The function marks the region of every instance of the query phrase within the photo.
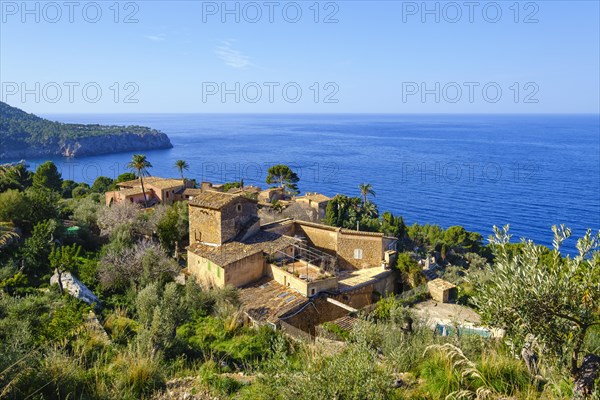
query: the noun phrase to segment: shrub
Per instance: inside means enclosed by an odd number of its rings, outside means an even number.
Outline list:
[[[330,322],[325,322],[322,326],[325,331],[330,333],[334,335],[341,340],[347,341],[350,337],[350,332],[342,328],[337,324]]]
[[[137,322],[127,317],[127,313],[125,309],[118,307],[105,319],[104,327],[110,335],[112,341],[119,344],[127,344],[128,340],[135,336],[139,326]]]
[[[377,365],[377,358],[376,353],[359,344],[350,347],[342,353],[332,357],[318,357],[313,360],[307,360],[308,365],[300,374],[291,376],[287,384],[283,397],[287,399],[301,399],[305,400],[336,399],[361,400],[366,399],[381,400],[390,398],[393,390],[390,385],[392,378],[386,370]]]
[[[159,389],[163,388],[165,384],[165,378],[162,372],[162,365],[160,357],[144,354],[138,350],[129,349],[118,355],[114,362],[109,367],[113,376],[116,392],[124,399],[138,399],[146,396]]]

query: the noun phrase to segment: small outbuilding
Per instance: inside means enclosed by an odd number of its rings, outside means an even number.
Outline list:
[[[439,278],[437,278],[427,283],[430,295],[433,300],[440,303],[449,303],[455,301],[457,298],[458,292],[457,287],[453,284],[449,282]]]

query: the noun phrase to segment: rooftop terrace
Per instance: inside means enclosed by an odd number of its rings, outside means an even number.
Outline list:
[[[331,274],[308,262],[303,260],[291,260],[286,262],[286,261],[277,262],[273,263],[285,271],[294,275],[301,279],[306,281],[311,282],[335,276]]]

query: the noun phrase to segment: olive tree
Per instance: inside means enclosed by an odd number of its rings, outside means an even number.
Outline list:
[[[56,271],[60,293],[64,293],[62,279],[64,273],[73,271],[77,266],[79,262],[78,258],[82,247],[75,245],[70,246],[62,246],[53,248],[48,258],[49,258],[50,267]]]
[[[146,240],[134,244],[131,246],[116,247],[106,246],[103,254],[100,260],[99,271],[99,279],[101,286],[105,289],[123,290],[132,285],[141,287],[146,285],[151,282],[166,282],[171,280],[176,276],[180,269],[176,261],[167,256],[163,251],[156,243]]]
[[[474,299],[486,323],[504,328],[510,337],[522,340],[529,335],[533,335],[548,352],[556,356],[570,358],[569,367],[573,378],[578,379],[582,369],[580,357],[586,337],[592,326],[600,324],[600,251],[600,231],[595,236],[590,229],[577,242],[578,255],[562,257],[560,251],[562,243],[571,236],[571,231],[563,226],[553,226],[554,237],[552,249],[548,255],[548,249],[527,240],[522,240],[522,245],[517,248],[509,245],[508,225],[501,229],[494,227],[495,234],[490,239],[495,258],[494,266],[487,267],[486,280],[477,292]]]

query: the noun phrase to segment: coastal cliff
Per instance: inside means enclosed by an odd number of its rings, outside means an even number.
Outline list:
[[[79,157],[130,151],[137,151],[173,148],[167,135],[157,130],[140,126],[118,126],[67,124],[47,120],[0,102],[0,159],[14,159],[50,156]]]

